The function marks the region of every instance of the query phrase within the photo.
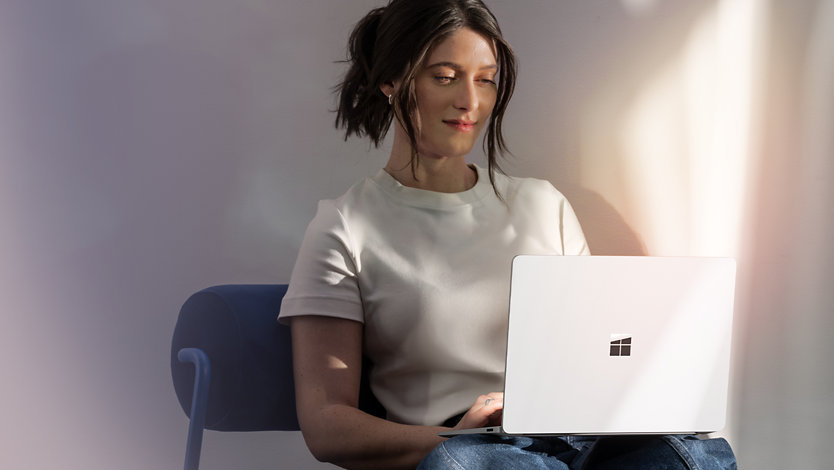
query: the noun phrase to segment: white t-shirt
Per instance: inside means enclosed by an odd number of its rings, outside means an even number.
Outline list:
[[[364,353],[374,364],[370,377],[371,389],[387,411],[389,419],[408,424],[437,425],[469,408],[478,395],[502,390],[505,355],[511,260],[517,254],[552,254],[579,255],[590,254],[580,226],[568,201],[549,182],[528,178],[514,178],[496,174],[496,185],[504,201],[495,195],[486,170],[478,167],[478,181],[472,189],[459,193],[441,193],[405,187],[383,170],[359,183],[338,199],[322,201],[306,233],[280,313],[281,320],[298,315],[322,315],[364,322]]]

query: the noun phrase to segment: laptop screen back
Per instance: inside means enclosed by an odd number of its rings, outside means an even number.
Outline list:
[[[504,431],[513,434],[602,434],[711,432],[723,428],[726,415],[735,273],[735,260],[723,258],[611,257],[601,256],[517,256],[513,263],[511,286],[503,425]]]

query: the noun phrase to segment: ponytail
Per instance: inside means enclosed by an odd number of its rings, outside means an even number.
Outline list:
[[[348,58],[346,62],[350,64],[342,82],[335,88],[340,97],[335,126],[346,128],[345,139],[354,134],[360,137],[367,135],[377,147],[385,137],[393,117],[392,108],[379,88],[382,82],[374,67],[376,38],[379,27],[385,8],[377,8],[368,13],[355,27],[349,38],[348,47]]]

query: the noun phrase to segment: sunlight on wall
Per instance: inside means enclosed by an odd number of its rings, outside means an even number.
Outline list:
[[[652,40],[666,45],[643,43],[639,53],[631,52],[631,69],[597,96],[587,117],[585,141],[589,155],[582,159],[581,185],[599,191],[621,214],[642,241],[649,256],[726,256],[743,259],[736,290],[744,290],[750,281],[743,260],[746,251],[745,226],[749,221],[758,171],[755,126],[764,84],[762,75],[767,17],[767,3],[756,0],[715,0],[694,16],[687,29],[655,34]],[[662,3],[624,1],[623,5],[633,17],[649,18]],[[735,390],[731,390],[727,427],[720,433],[733,441],[736,429]],[[738,323],[744,323],[744,300],[737,296]],[[602,124],[613,136],[606,142],[595,134]],[[737,388],[738,360],[736,356],[731,389]]]
[[[780,334],[793,363],[784,369],[783,380],[787,399],[777,405],[784,410],[785,419],[782,423],[785,444],[791,455],[800,455],[809,460],[808,465],[794,459],[798,468],[821,468],[821,463],[830,458],[830,431],[834,417],[831,395],[834,383],[830,360],[832,354],[831,337],[834,326],[834,297],[831,293],[831,280],[834,273],[834,251],[831,247],[831,238],[834,233],[834,220],[832,208],[834,167],[834,139],[831,132],[834,121],[834,3],[823,1],[818,4],[808,34],[807,46],[803,52],[802,78],[796,91],[801,100],[801,112],[798,117],[800,131],[797,142],[797,153],[791,156],[792,168],[799,180],[790,244],[792,248],[785,269],[782,295],[786,298],[787,312],[790,316]]]
[[[620,0],[627,12],[636,17],[642,16],[649,13],[655,9],[659,0]]]
[[[624,185],[623,196],[631,201],[626,216],[641,234],[651,255],[693,255],[736,256],[739,252],[742,217],[752,162],[750,156],[752,98],[755,94],[754,72],[758,66],[755,48],[762,24],[762,3],[754,0],[724,0],[707,10],[690,32],[679,54],[666,63],[646,82],[622,117],[616,148],[621,153]],[[582,168],[586,178],[594,178],[595,168]]]

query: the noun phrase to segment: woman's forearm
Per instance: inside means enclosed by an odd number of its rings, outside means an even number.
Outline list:
[[[317,459],[348,468],[368,468],[377,469],[414,468],[442,439],[437,433],[445,428],[403,425],[375,417],[358,409],[361,374],[363,325],[355,321],[319,316],[299,316],[292,319],[292,333],[297,416],[308,448]]]
[[[399,424],[372,416],[350,406],[335,404],[326,406],[303,419],[301,423],[302,431],[307,445],[317,460],[332,463],[348,469],[400,469],[413,469],[436,446],[443,440],[437,433],[445,429],[441,427],[421,426]]]

